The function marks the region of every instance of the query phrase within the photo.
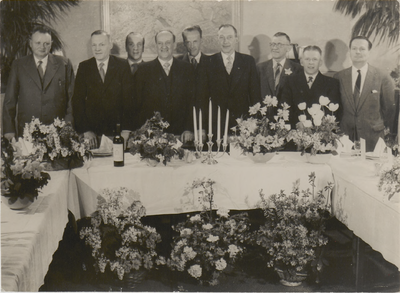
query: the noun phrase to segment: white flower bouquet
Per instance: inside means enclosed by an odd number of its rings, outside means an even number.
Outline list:
[[[337,148],[337,144],[340,137],[340,129],[333,113],[338,110],[339,105],[330,102],[329,98],[322,96],[319,99],[319,104],[313,104],[312,107],[307,109],[307,111],[311,116],[311,120],[307,118],[305,111],[306,109],[306,103],[304,102],[299,104],[298,108],[305,114],[299,115],[299,124],[298,122],[296,128],[290,131],[287,138],[288,141],[293,140],[297,147],[302,153],[309,153],[312,155],[323,153],[329,153],[334,152]],[[332,114],[326,114],[325,111],[328,111]]]
[[[394,159],[393,166],[389,169],[382,170],[380,174],[380,177],[378,185],[379,190],[384,192],[385,198],[386,196],[389,201],[394,195],[399,194],[400,194],[400,156],[396,156]]]

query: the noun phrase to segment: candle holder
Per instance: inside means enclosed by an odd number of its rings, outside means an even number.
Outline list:
[[[214,158],[215,155],[212,154],[212,147],[214,143],[212,142],[212,138],[213,134],[208,134],[208,140],[207,144],[208,146],[208,150],[206,156],[206,157],[202,162],[202,163],[206,163],[210,165],[212,164],[216,164],[218,163]],[[218,149],[219,151],[219,146]],[[217,153],[218,155],[218,150]]]
[[[199,144],[201,143],[197,140],[194,141],[195,151],[196,149],[195,155],[197,159],[201,158],[202,156],[203,145],[201,144]]]

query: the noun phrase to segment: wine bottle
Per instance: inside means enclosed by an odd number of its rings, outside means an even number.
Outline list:
[[[116,124],[116,135],[114,136],[113,143],[113,150],[114,166],[116,167],[120,167],[124,166],[124,139],[121,135],[121,129],[120,124]]]

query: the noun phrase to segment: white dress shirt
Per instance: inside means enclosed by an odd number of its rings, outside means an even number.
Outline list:
[[[45,74],[48,62],[48,55],[42,59],[41,60],[37,58],[36,57],[34,54],[34,59],[36,67],[38,67],[38,62],[41,61],[42,61],[41,68],[42,66],[43,71],[43,75]]]
[[[228,55],[222,52],[221,53],[223,60],[224,66],[226,67],[228,62],[227,58],[229,57],[227,56],[232,56],[231,60],[232,64],[233,65],[235,58],[235,51],[230,55]]]
[[[109,60],[109,58],[106,58],[108,59],[104,61],[100,61],[96,59],[97,67],[99,71],[100,62],[101,63],[105,64],[103,65],[103,69],[106,76]]]
[[[306,73],[305,74],[307,83],[311,89],[313,83],[315,82],[316,76],[318,75],[318,71],[315,75],[310,75]],[[309,82],[309,77],[312,77],[313,78],[311,84]]]

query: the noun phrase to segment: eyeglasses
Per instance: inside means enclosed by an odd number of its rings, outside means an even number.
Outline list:
[[[289,44],[275,43],[270,43],[271,48],[272,47],[276,47],[280,49],[281,48],[284,46],[291,45]]]

